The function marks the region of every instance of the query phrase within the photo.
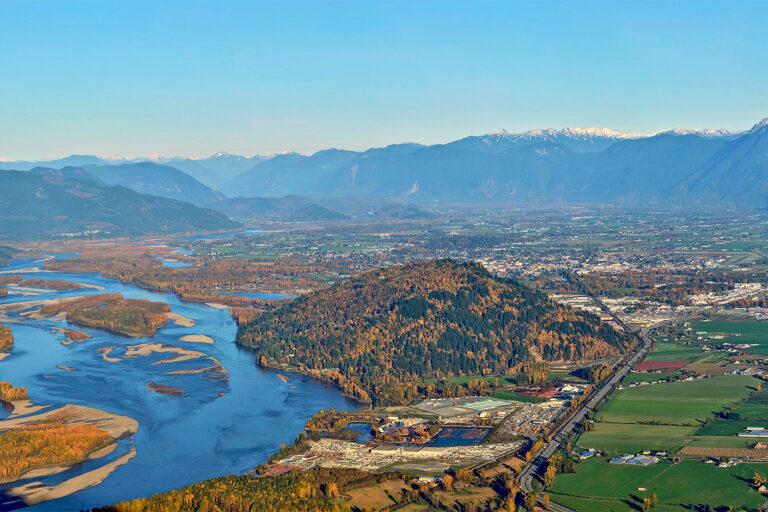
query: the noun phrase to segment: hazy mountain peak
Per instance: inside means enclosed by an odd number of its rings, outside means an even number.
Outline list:
[[[685,127],[676,127],[676,128],[659,131],[652,134],[652,136],[664,134],[680,136],[687,135],[696,135],[707,138],[716,138],[734,135],[734,132],[724,129],[693,129]]]
[[[588,127],[584,128],[580,127],[568,127],[554,132],[562,135],[574,137],[592,137],[615,138],[619,139],[636,138],[637,135],[625,133],[608,128],[592,127]]]
[[[753,126],[749,133],[756,133],[761,131],[765,131],[768,127],[768,117],[764,118],[759,122]]]

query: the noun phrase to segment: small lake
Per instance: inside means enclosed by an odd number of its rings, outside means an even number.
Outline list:
[[[356,441],[360,443],[364,443],[372,439],[371,431],[372,429],[372,425],[368,423],[349,423],[343,430],[343,432],[349,432],[356,436]]]
[[[93,274],[74,274],[34,271],[23,274],[25,278],[58,279],[101,286],[103,291],[90,288],[47,292],[26,296],[15,294],[0,298],[0,303],[47,299],[103,293],[121,293],[127,298],[168,302],[173,311],[196,321],[193,327],[176,326],[172,321],[149,338],[133,339],[102,331],[71,326],[94,337],[86,341],[62,346],[63,335],[54,331],[52,327],[68,327],[65,321],[26,321],[22,324],[9,324],[15,337],[15,346],[10,356],[0,362],[0,379],[26,387],[33,402],[57,407],[68,403],[87,406],[131,417],[139,421],[139,428],[132,440],[121,441],[117,450],[108,456],[54,476],[39,479],[49,486],[100,466],[125,454],[134,442],[137,456],[113,472],[103,483],[75,494],[26,509],[37,511],[77,511],[178,488],[202,480],[228,474],[243,474],[262,462],[282,444],[291,443],[303,428],[306,419],[321,409],[355,410],[357,404],[328,385],[299,375],[289,374],[288,382],[281,381],[275,373],[258,367],[251,352],[234,344],[236,326],[228,312],[202,304],[181,301],[172,294],[152,292]],[[169,356],[161,353],[109,363],[97,352],[99,348],[114,347],[112,355],[120,356],[128,345],[156,342],[202,352],[220,362],[228,371],[228,379],[213,378],[206,374],[169,374],[167,370],[194,369],[204,365],[198,360],[167,364],[152,364]],[[0,484],[0,510],[12,510],[24,505],[2,491],[24,482],[18,481],[11,484]],[[184,389],[182,397],[160,395],[147,388],[148,381]],[[40,260],[14,260],[0,272],[41,266]],[[190,334],[201,334],[213,338],[214,344],[183,342],[178,338]],[[0,407],[0,418],[7,413]]]

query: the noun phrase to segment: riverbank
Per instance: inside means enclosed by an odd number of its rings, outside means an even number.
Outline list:
[[[58,428],[57,432],[69,432],[61,428],[71,429],[85,428],[87,432],[99,433],[111,441],[75,459],[62,463],[32,467],[9,481],[39,479],[68,471],[85,461],[97,460],[112,454],[118,445],[118,440],[133,436],[138,431],[139,423],[132,418],[89,407],[70,404],[57,408],[39,412],[47,407],[33,405],[29,400],[13,402],[14,410],[10,417],[0,421],[0,432],[22,429],[26,432],[35,433],[39,427]],[[117,468],[135,456],[136,452],[133,446],[130,451],[119,458],[96,469],[74,477],[52,486],[46,486],[39,480],[4,489],[5,494],[19,498],[27,505],[32,505],[66,496],[100,483]],[[13,465],[13,460],[9,458],[8,463]]]
[[[79,467],[45,478],[41,472],[25,475],[36,480],[36,491],[23,485],[27,480],[4,486],[0,498],[0,508],[19,506],[18,499],[8,492],[9,487],[21,487],[13,492],[23,496],[24,504],[38,503],[34,510],[44,512],[74,511],[181,487],[225,473],[243,474],[263,461],[280,446],[293,440],[293,434],[302,428],[309,416],[324,408],[344,409],[357,407],[334,389],[312,379],[291,376],[291,384],[285,384],[272,372],[260,371],[254,364],[254,354],[232,343],[237,328],[228,311],[166,293],[139,287],[95,274],[80,277],[56,272],[55,277],[94,284],[105,288],[105,293],[119,293],[127,298],[166,302],[174,312],[196,323],[191,329],[173,322],[138,343],[106,330],[86,329],[93,339],[65,346],[60,343],[64,333],[52,330],[55,325],[65,329],[63,314],[37,319],[23,309],[39,310],[44,305],[66,301],[78,293],[55,292],[43,301],[28,301],[24,304],[0,301],[0,311],[6,310],[18,324],[17,347],[14,357],[1,363],[3,379],[27,383],[40,404],[17,405],[17,413],[50,412],[70,401],[134,418],[142,425],[137,434],[118,443],[111,453],[95,452],[96,460],[86,460]],[[129,346],[141,345],[145,342],[204,353],[204,357],[168,351],[137,348],[128,350]],[[183,396],[166,396],[147,387],[148,382],[184,390]],[[120,476],[108,477],[112,462],[120,457]],[[195,342],[179,340],[184,336],[195,336]],[[135,443],[136,455],[129,456],[130,445]],[[236,422],[231,414],[237,410]]]

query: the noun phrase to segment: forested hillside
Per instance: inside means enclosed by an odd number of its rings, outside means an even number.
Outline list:
[[[220,213],[204,209],[185,202],[142,194],[121,186],[106,187],[89,180],[16,171],[0,171],[0,239],[23,240],[38,238],[84,236],[138,236],[148,234],[175,233],[232,229],[240,225]],[[0,248],[0,261],[8,259],[4,248]]]
[[[393,472],[376,476],[354,469],[337,469],[315,468],[304,472],[295,472],[278,477],[227,476],[198,483],[184,488],[97,509],[93,512],[139,512],[223,511],[236,512],[351,512],[352,507],[338,499],[341,492],[390,479],[403,478],[403,474]]]
[[[596,316],[555,304],[544,295],[516,281],[492,277],[481,265],[438,260],[370,271],[350,280],[304,296],[273,311],[265,313],[240,327],[237,338],[238,343],[255,348],[263,365],[292,368],[312,374],[320,373],[358,398],[397,403],[407,400],[413,383],[424,380],[463,375],[494,374],[516,370],[523,361],[543,359],[547,361],[585,359],[617,354],[629,346],[632,338],[602,323]]]

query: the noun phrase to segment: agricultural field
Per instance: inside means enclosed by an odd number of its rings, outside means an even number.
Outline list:
[[[764,392],[754,394],[745,401],[737,405],[734,409],[733,413],[737,414],[739,419],[744,420],[749,420],[752,424],[756,421],[761,422],[768,422],[768,392],[762,391]]]
[[[592,430],[584,432],[578,441],[578,446],[603,450],[605,455],[581,462],[575,466],[575,473],[558,475],[549,491],[554,501],[583,512],[613,511],[620,512],[638,510],[644,498],[655,492],[660,500],[655,510],[665,512],[684,510],[689,504],[708,504],[714,507],[757,508],[766,500],[749,484],[754,472],[768,475],[768,464],[753,464],[741,463],[728,468],[718,468],[697,459],[688,459],[676,464],[666,460],[647,466],[608,464],[608,458],[623,453],[638,453],[644,450],[666,450],[674,453],[684,447],[730,449],[745,449],[754,445],[755,439],[739,438],[735,434],[744,430],[748,422],[735,420],[715,419],[715,415],[730,406],[756,408],[762,403],[768,415],[768,394],[755,391],[759,380],[753,377],[728,375],[683,382],[661,383],[618,390],[596,414],[597,421]],[[654,376],[660,374],[640,374]]]
[[[547,399],[542,397],[530,396],[520,394],[512,391],[506,390],[498,390],[493,392],[491,396],[495,398],[520,402],[535,403],[539,403],[547,401]]]
[[[674,465],[666,460],[646,467],[609,464],[605,458],[594,458],[578,464],[575,473],[557,475],[553,485],[547,490],[553,501],[583,512],[630,512],[638,510],[643,498],[655,492],[659,501],[655,511],[666,512],[685,510],[688,504],[708,504],[713,507],[755,508],[759,508],[766,499],[751,486],[751,479],[755,471],[762,474],[768,473],[768,464],[740,464],[727,468],[720,468],[694,460],[686,460]],[[641,487],[647,491],[638,491]]]
[[[625,386],[632,383],[647,382],[653,382],[664,381],[668,379],[674,379],[680,376],[679,372],[665,373],[653,373],[631,372],[624,379],[622,383]]]
[[[727,354],[723,352],[708,353],[703,351],[697,346],[687,346],[672,340],[663,340],[659,339],[651,352],[644,360],[650,362],[657,361],[694,362],[718,362],[726,358]]]
[[[759,381],[752,376],[718,376],[712,378],[657,384],[617,390],[607,404],[598,413],[598,417],[602,417],[603,421],[611,423],[638,423],[643,422],[664,424],[697,426],[729,405],[742,401],[750,395]]]
[[[645,450],[665,450],[673,452],[685,445],[685,440],[691,438],[698,428],[694,426],[662,425],[650,425],[619,423],[600,423],[595,425],[594,430],[584,433],[579,440],[579,445],[588,448],[599,448],[608,454],[635,453]]]
[[[768,355],[768,322],[751,320],[735,321],[715,319],[711,321],[704,321],[692,322],[691,325],[695,332],[706,332],[712,335],[720,335],[725,336],[721,339],[713,340],[713,342],[720,343],[747,344],[755,344],[760,346],[749,349],[749,352],[762,355]]]

